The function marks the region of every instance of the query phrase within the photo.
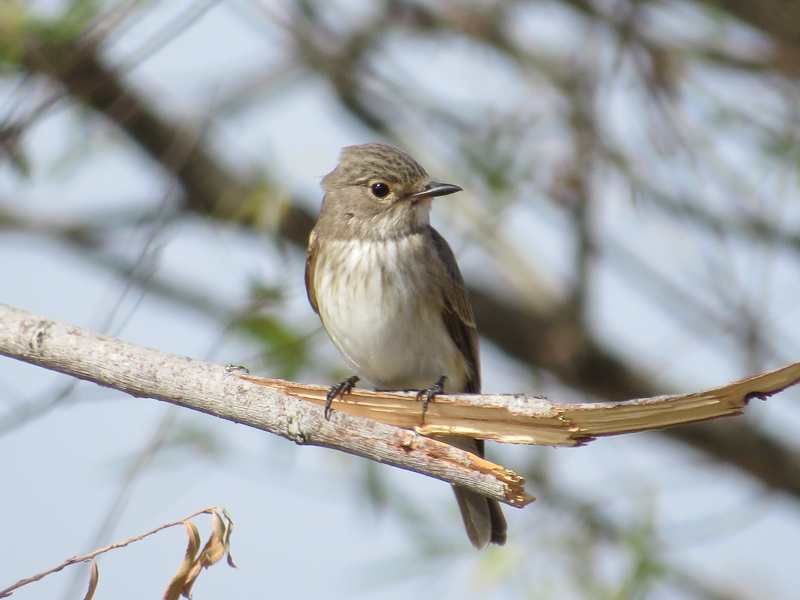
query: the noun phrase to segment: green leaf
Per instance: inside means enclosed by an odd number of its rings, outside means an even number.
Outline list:
[[[264,357],[271,371],[271,375],[287,379],[293,379],[301,368],[307,364],[308,358],[308,335],[298,333],[285,326],[277,319],[271,316],[262,314],[243,318],[238,322],[238,326],[255,336],[265,344]]]

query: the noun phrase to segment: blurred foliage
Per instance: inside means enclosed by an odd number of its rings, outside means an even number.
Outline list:
[[[179,101],[136,82],[135,70],[203,18],[217,3],[110,0],[73,0],[47,5],[20,0],[0,0],[0,159],[34,184],[43,175],[27,139],[42,119],[68,106],[76,122],[47,176],[95,159],[117,143],[147,158],[165,182],[162,197],[135,214],[84,215],[85,222],[65,224],[0,197],[0,228],[46,237],[133,285],[236,330],[258,346],[257,365],[273,377],[334,379],[323,336],[291,311],[304,298],[285,273],[302,268],[302,253],[319,199],[296,195],[270,156],[243,153],[217,131],[277,98],[316,86],[335,106],[337,122],[365,139],[380,139],[403,146],[440,178],[459,183],[469,192],[444,202],[446,236],[457,250],[469,246],[466,268],[479,328],[506,360],[531,372],[543,391],[600,399],[642,396],[694,385],[706,368],[743,376],[800,356],[797,315],[800,275],[800,206],[798,198],[800,143],[800,17],[797,3],[786,0],[645,1],[637,0],[490,0],[474,1],[242,0],[220,4],[273,46],[273,55],[263,63],[239,65],[200,83]],[[531,453],[528,477],[540,498],[510,547],[472,558],[476,588],[524,597],[650,598],[666,587],[680,598],[729,598],[663,557],[655,500],[641,492],[626,519],[611,519],[604,508],[559,485],[541,450]],[[243,237],[267,231],[264,247],[276,272],[257,280],[244,273],[246,297],[226,303],[144,263],[158,229],[152,223],[193,223],[198,215]],[[466,554],[454,507],[423,506],[381,469],[369,464],[361,478],[366,497],[407,524],[413,549],[370,573],[378,581],[414,576],[436,580]],[[666,434],[799,498],[798,447],[759,423],[745,421]],[[223,452],[224,441],[186,424],[159,438],[159,450],[188,447],[211,459]],[[127,47],[118,41],[162,8],[175,14]],[[653,315],[647,326],[630,332],[635,312]],[[92,122],[98,123],[103,144],[86,144]],[[60,398],[32,412],[35,416],[58,405]],[[119,244],[126,234],[137,243]]]
[[[288,327],[276,318],[268,315],[254,315],[242,318],[238,323],[239,327],[257,337],[263,344],[264,348],[263,357],[265,365],[271,374],[277,377],[292,380],[308,362],[308,341],[307,336],[300,335]]]

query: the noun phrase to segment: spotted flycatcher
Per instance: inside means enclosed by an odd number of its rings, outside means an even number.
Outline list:
[[[436,392],[480,393],[478,340],[471,305],[453,253],[446,241],[428,222],[432,198],[461,191],[459,186],[434,182],[412,157],[391,146],[375,143],[343,148],[337,168],[323,179],[324,197],[320,216],[311,234],[306,269],[306,285],[310,303],[319,316],[328,335],[356,376],[331,389],[332,395],[351,388],[359,377],[377,390],[422,390],[428,400]],[[498,503],[479,494],[453,486],[470,541],[478,550],[491,543],[505,544],[507,525]],[[440,439],[483,457],[483,440],[449,437]]]

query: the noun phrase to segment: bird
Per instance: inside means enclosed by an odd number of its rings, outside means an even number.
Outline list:
[[[322,179],[324,194],[320,215],[310,235],[305,277],[308,298],[330,339],[355,375],[331,387],[324,412],[327,419],[333,397],[351,390],[359,380],[378,390],[420,390],[424,410],[436,393],[480,393],[481,385],[478,338],[471,304],[454,253],[446,241],[429,223],[432,199],[462,191],[460,186],[433,181],[423,167],[408,154],[388,144],[372,143],[343,147],[336,168]],[[506,543],[507,523],[497,501],[454,485],[455,494],[470,542],[478,549]],[[484,441],[447,435],[438,439],[482,457],[484,453]]]

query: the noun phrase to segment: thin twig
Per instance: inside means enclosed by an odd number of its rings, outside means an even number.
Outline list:
[[[8,597],[15,590],[29,584],[40,580],[49,575],[60,571],[69,566],[83,562],[90,561],[99,555],[115,549],[124,547],[168,528],[183,524],[193,518],[201,514],[210,514],[214,511],[213,507],[198,511],[180,520],[164,524],[145,533],[135,536],[124,541],[109,545],[79,557],[73,557],[54,567],[29,578],[24,579],[5,589],[0,591],[0,598]]]

